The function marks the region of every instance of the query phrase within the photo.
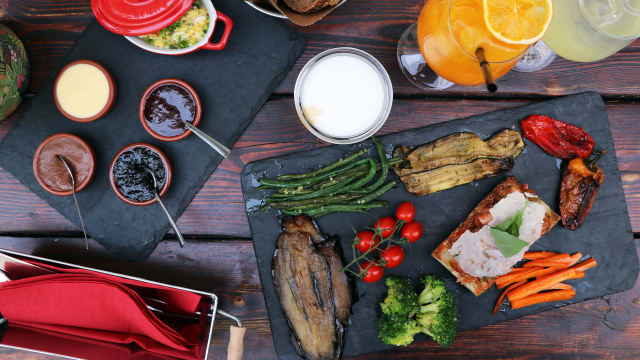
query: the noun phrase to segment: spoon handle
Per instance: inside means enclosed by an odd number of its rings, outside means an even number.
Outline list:
[[[185,126],[199,137],[225,158],[228,158],[230,151],[227,147],[203,132],[199,129],[188,122],[184,122]]]
[[[177,225],[170,214],[158,195],[156,194],[155,198],[160,205],[162,209],[167,217],[172,227],[178,238],[181,247],[185,247],[185,241]]]

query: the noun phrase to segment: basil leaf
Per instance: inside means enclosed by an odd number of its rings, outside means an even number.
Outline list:
[[[497,229],[508,233],[516,237],[520,236],[519,235],[519,229],[522,223],[522,217],[525,210],[528,204],[528,201],[525,201],[524,207],[517,213],[513,216],[502,222],[502,223],[495,227]]]
[[[510,257],[515,255],[521,251],[528,243],[511,234],[496,228],[492,227],[490,230],[495,242],[499,249],[502,254],[506,257]]]

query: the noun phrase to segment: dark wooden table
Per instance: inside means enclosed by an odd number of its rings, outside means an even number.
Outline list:
[[[216,293],[220,296],[220,307],[240,316],[248,328],[245,344],[245,359],[267,359],[276,357],[272,341],[242,198],[239,175],[244,164],[259,159],[326,145],[309,134],[297,119],[292,98],[295,79],[302,66],[314,55],[325,49],[341,46],[353,46],[369,52],[381,61],[391,76],[396,96],[390,117],[380,133],[388,133],[588,90],[599,91],[606,100],[633,229],[637,239],[640,235],[640,40],[613,56],[597,63],[581,64],[558,59],[544,70],[533,74],[509,73],[500,83],[501,91],[490,95],[481,88],[454,87],[444,92],[425,92],[412,87],[402,76],[396,62],[396,43],[403,30],[416,19],[424,0],[349,0],[346,4],[314,26],[297,29],[308,38],[306,50],[294,68],[234,146],[231,157],[222,162],[178,221],[189,243],[183,250],[171,234],[145,262],[129,263],[114,260],[94,241],[85,253],[79,230],[6,172],[0,169],[0,247]],[[640,353],[640,287],[638,283],[632,290],[500,324],[460,333],[449,350],[442,350],[433,341],[417,342],[408,347],[361,357],[368,359],[406,358],[519,357],[523,358],[578,357],[637,358]],[[14,30],[25,43],[32,65],[31,93],[37,92],[92,18],[89,0],[0,0],[0,20]],[[219,318],[216,322],[211,358],[225,357],[229,322]],[[5,359],[44,359],[49,357],[17,351],[0,350]],[[4,136],[19,115],[19,111],[8,120],[0,123],[0,139]]]

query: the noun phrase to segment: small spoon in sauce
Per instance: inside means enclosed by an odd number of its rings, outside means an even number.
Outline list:
[[[77,201],[75,187],[76,187],[75,182],[75,177],[71,168],[67,162],[61,154],[55,154],[60,160],[63,164],[67,171],[71,179],[72,191],[73,196],[75,204],[81,224],[85,240],[86,250],[88,250],[88,240],[87,235],[78,202]]]
[[[158,193],[157,186],[157,181],[153,171],[146,167],[144,169],[150,174],[153,180],[153,188],[154,196],[156,200],[160,205],[162,209],[167,217],[172,227],[178,238],[181,247],[185,247],[185,241],[177,225],[173,219],[169,212],[163,203]]]
[[[188,122],[182,121],[185,126],[205,142],[209,145],[221,155],[225,158],[229,158],[230,151],[228,148],[199,129]]]

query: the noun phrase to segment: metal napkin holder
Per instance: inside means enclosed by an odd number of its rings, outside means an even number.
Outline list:
[[[59,267],[67,268],[88,270],[104,274],[164,287],[172,289],[185,291],[201,295],[203,299],[200,301],[206,303],[202,308],[208,308],[206,320],[203,325],[202,334],[199,344],[199,346],[206,351],[201,352],[202,355],[201,360],[207,359],[209,353],[215,317],[216,313],[229,318],[242,327],[241,321],[236,317],[217,308],[218,303],[218,299],[216,295],[212,293],[156,282],[132,276],[96,269],[26,254],[3,249],[0,249],[0,253],[19,258],[11,265],[20,266],[19,259],[33,260],[39,262]],[[7,331],[12,331],[6,320],[0,316],[0,347],[22,350],[42,354],[58,356],[63,358],[72,359],[84,359],[74,354],[74,342],[73,338],[83,339],[72,335],[65,335],[69,344],[69,349],[65,349],[64,353],[47,351],[46,349],[38,348],[37,342],[30,343],[28,346],[17,346],[5,343]],[[140,348],[138,352],[136,348],[135,360],[165,360],[174,358],[169,356],[156,354],[146,351]],[[114,346],[111,343],[98,340],[91,340],[96,344],[92,346],[101,346],[100,343],[105,344],[102,346]],[[13,260],[8,258],[4,261],[0,262],[0,267],[5,268],[7,264]],[[28,335],[28,330],[20,329]]]

